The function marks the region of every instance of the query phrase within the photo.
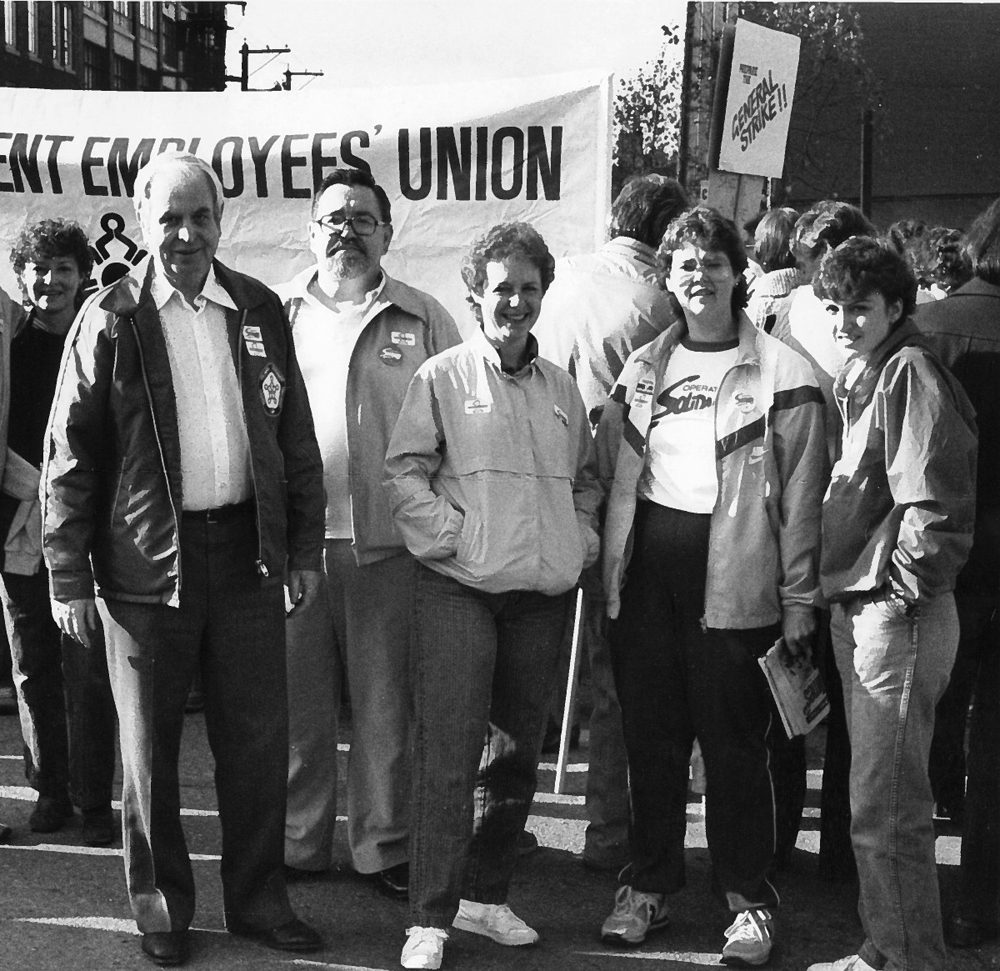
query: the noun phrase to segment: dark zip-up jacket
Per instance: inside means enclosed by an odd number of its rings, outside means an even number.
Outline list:
[[[165,339],[151,292],[152,269],[141,284],[129,276],[94,295],[81,310],[69,334],[48,429],[43,476],[43,543],[54,598],[64,602],[97,594],[105,598],[179,605],[183,587],[179,551],[179,524],[182,507],[181,458],[175,396]],[[277,296],[262,283],[215,263],[216,276],[239,310],[224,309],[228,334],[240,388],[249,444],[259,546],[256,568],[261,577],[279,583],[286,569],[321,570],[325,507],[321,462],[306,393],[295,355],[291,332]]]

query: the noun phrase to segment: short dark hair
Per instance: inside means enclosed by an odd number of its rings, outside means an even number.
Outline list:
[[[853,236],[873,237],[877,234],[875,228],[860,209],[852,205],[834,200],[824,200],[799,217],[793,232],[792,249],[797,255],[801,253],[812,260],[819,258],[828,249],[834,248]]]
[[[610,237],[629,237],[652,247],[658,245],[668,224],[690,205],[687,194],[677,181],[655,174],[633,178],[622,189],[611,206]]]
[[[934,227],[928,231],[928,244],[931,255],[932,282],[936,283],[943,289],[949,292],[967,283],[973,275],[965,245],[965,235],[961,230],[945,227]]]
[[[768,210],[761,216],[754,231],[754,255],[765,271],[770,272],[781,269],[793,268],[797,263],[791,248],[792,234],[799,214],[792,208],[785,207]]]
[[[93,263],[93,258],[86,234],[76,221],[62,219],[44,219],[23,229],[16,239],[10,255],[14,271],[19,277],[28,263],[41,260],[68,257],[74,260],[84,281],[89,278]]]
[[[878,291],[889,304],[898,301],[902,304],[902,314],[896,326],[912,314],[916,305],[917,282],[913,270],[891,241],[869,237],[852,237],[825,255],[813,280],[813,291],[820,299],[846,304]]]
[[[721,252],[726,256],[737,279],[732,296],[732,312],[736,317],[747,304],[749,285],[744,275],[748,262],[740,230],[736,224],[713,208],[701,205],[687,211],[670,222],[656,255],[657,268],[663,281],[670,273],[673,252],[688,243],[697,243],[710,251]]]
[[[371,173],[363,170],[345,167],[338,167],[329,173],[314,191],[311,210],[314,218],[319,200],[325,191],[333,185],[342,185],[368,188],[375,194],[379,207],[381,220],[386,223],[391,223],[391,206],[388,196],[385,191],[375,180]]]
[[[995,286],[1000,286],[1000,197],[975,219],[969,230],[966,241],[966,250],[975,276]]]
[[[547,291],[554,278],[555,261],[542,237],[533,226],[524,222],[511,222],[496,225],[474,241],[461,266],[461,276],[469,291],[468,301],[479,319],[479,308],[471,295],[482,296],[486,281],[486,265],[491,262],[499,262],[513,255],[520,256],[539,269],[543,294]]]

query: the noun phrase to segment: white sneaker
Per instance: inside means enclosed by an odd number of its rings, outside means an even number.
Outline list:
[[[824,962],[811,965],[807,971],[874,971],[874,969],[858,955],[850,955],[832,962]]]
[[[452,927],[487,937],[502,945],[513,946],[528,945],[537,942],[539,938],[538,933],[512,912],[507,904],[485,904],[462,899]]]
[[[407,939],[401,954],[401,967],[408,969],[440,969],[443,957],[444,943],[448,938],[448,932],[442,928],[413,926],[406,929]]]
[[[727,965],[750,966],[761,966],[769,960],[773,944],[773,920],[769,911],[760,907],[739,912],[733,924],[725,932],[727,942],[722,952],[722,962]]]
[[[649,932],[663,928],[669,923],[669,917],[664,894],[652,893],[635,890],[628,884],[621,886],[616,894],[614,910],[601,927],[601,939],[605,944],[620,945],[637,945],[642,943]]]

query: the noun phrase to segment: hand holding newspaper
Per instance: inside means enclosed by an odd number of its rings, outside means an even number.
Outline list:
[[[809,733],[826,715],[830,708],[822,673],[805,654],[793,655],[788,649],[783,638],[779,638],[766,654],[758,659],[774,698],[788,738]]]

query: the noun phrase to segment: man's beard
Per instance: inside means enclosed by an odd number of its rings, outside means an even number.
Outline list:
[[[327,265],[332,275],[339,279],[352,279],[364,275],[368,268],[368,261],[365,254],[357,248],[352,246],[343,246],[335,249],[333,253],[328,252],[326,258]]]

